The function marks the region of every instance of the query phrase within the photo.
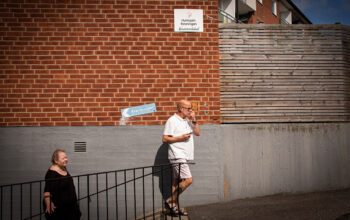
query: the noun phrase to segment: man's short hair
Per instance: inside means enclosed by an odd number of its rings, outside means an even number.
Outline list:
[[[180,112],[182,107],[183,107],[183,104],[188,102],[191,103],[191,102],[185,99],[180,100],[177,104],[177,108],[178,112]]]

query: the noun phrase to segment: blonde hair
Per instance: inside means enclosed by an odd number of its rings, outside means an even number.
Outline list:
[[[56,149],[53,153],[51,159],[52,164],[56,164],[57,159],[58,161],[59,153],[61,152],[65,153],[65,150],[61,149]]]

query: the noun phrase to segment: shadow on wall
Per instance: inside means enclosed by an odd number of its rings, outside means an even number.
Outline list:
[[[350,213],[346,213],[348,214],[345,214],[335,219],[336,220],[350,220]]]
[[[156,154],[156,156],[154,162],[154,167],[155,165],[154,172],[154,176],[158,177],[159,181],[158,182],[159,191],[161,192],[162,196],[162,197],[165,201],[171,194],[171,170],[169,165],[168,154],[168,149],[169,145],[164,143],[159,147],[159,148]]]

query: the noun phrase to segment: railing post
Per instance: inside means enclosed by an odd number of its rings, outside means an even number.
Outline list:
[[[20,219],[23,219],[22,212],[23,206],[22,208],[23,204],[23,184],[20,184]],[[0,219],[2,219],[1,216]]]
[[[106,213],[107,211],[106,215],[107,213],[106,218],[108,220],[109,218],[109,211],[108,196],[108,190],[107,190],[106,190]],[[106,180],[106,185],[105,186],[107,187],[105,188],[108,189],[108,177],[108,173],[106,173],[106,177],[105,182]]]
[[[128,216],[127,213],[127,191],[126,176],[126,170],[124,170],[124,181],[125,185],[124,183],[125,197],[125,219],[129,219],[126,217]]]
[[[155,198],[154,191],[154,167],[152,167],[152,207],[153,215],[153,219],[155,219],[155,201],[153,200],[155,200],[154,196]]]
[[[135,220],[136,220],[137,216],[136,203],[136,176],[135,169],[133,169],[133,185],[134,201],[134,216]]]
[[[43,197],[42,188],[42,181],[39,181],[39,210],[41,210]],[[40,220],[42,219],[42,215],[40,212],[39,214],[39,218]],[[21,218],[22,220],[22,217]]]
[[[142,177],[143,191],[143,214],[145,220],[146,211],[145,213],[145,182],[144,169],[146,168],[142,168],[142,175],[143,179]]]
[[[0,198],[0,219],[4,219],[2,218],[3,212],[3,187],[1,187]]]
[[[13,216],[13,209],[12,205],[13,191],[13,185],[11,185],[10,190],[10,219],[12,220]]]
[[[87,198],[88,213],[88,220],[90,219],[90,191],[89,187],[90,185],[89,180],[90,182],[89,177],[89,175],[87,175],[87,192],[88,200]]]
[[[97,199],[97,203],[96,207],[97,211],[97,220],[99,220],[99,200],[98,185],[98,174],[96,174],[96,185]]]
[[[164,197],[164,188],[163,183],[164,185],[163,170],[163,165],[161,165],[161,175],[160,179],[161,183],[161,188],[162,202],[161,207],[162,205],[162,212],[164,212],[164,204],[163,200],[167,199],[162,197]]]
[[[172,164],[170,165],[171,175],[171,180],[170,183],[171,181],[170,187],[171,185],[171,198],[173,201],[173,177],[174,179],[173,174],[173,168],[174,164]],[[173,217],[171,214],[171,219],[173,219]]]
[[[178,183],[177,192],[177,199],[178,209],[178,213],[180,210],[180,204],[179,199],[180,193],[180,189],[181,173],[181,163],[179,163],[178,166],[179,166],[178,173],[178,178],[177,176],[178,180],[177,178]],[[181,216],[179,213],[178,216],[179,220],[181,220]]]
[[[32,216],[32,183],[30,183],[30,216]]]
[[[119,172],[115,171],[115,187],[116,185],[115,190],[115,199],[116,205],[115,209],[116,213],[116,220],[118,220],[118,215],[119,217],[118,210],[118,187],[117,189],[118,183],[118,179],[117,175],[118,173]]]

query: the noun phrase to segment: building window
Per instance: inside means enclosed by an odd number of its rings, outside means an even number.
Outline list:
[[[277,16],[277,1],[276,0],[272,0],[272,13]]]

